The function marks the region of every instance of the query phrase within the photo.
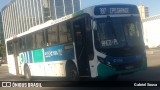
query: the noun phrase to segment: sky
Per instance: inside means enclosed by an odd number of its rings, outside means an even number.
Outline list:
[[[81,7],[84,8],[85,8],[89,6],[101,4],[106,4],[119,3],[132,4],[136,5],[140,5],[140,1],[142,4],[143,5],[149,7],[149,15],[151,16],[158,15],[159,14],[160,16],[160,0],[81,0],[82,2],[82,3]]]
[[[160,16],[160,0],[81,0],[81,9],[83,9],[90,6],[101,4],[106,4],[117,3],[121,3],[132,4],[139,5],[141,1],[142,5],[146,5],[145,6],[149,7],[149,15],[151,16],[158,15],[159,14]],[[2,8],[3,7],[11,0],[0,0],[0,12]]]

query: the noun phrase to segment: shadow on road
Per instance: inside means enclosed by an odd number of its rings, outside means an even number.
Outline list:
[[[160,81],[160,65],[156,66],[150,66],[145,70],[141,71],[126,75],[120,75],[118,79],[115,81]],[[9,72],[4,71],[6,72],[0,75],[0,81],[27,81],[27,80],[21,77],[16,76],[8,73]],[[33,77],[33,80],[31,81],[64,81],[67,79],[63,78],[49,77]],[[83,81],[98,81],[95,79],[91,79],[93,80],[86,78],[80,79]],[[109,81],[107,80],[101,80],[104,81]],[[2,73],[1,71],[0,73]]]
[[[160,81],[160,65],[158,66],[151,66],[149,67],[145,70],[140,71],[126,75],[120,75],[118,79],[115,81]],[[33,77],[33,81],[66,81],[65,78],[61,78],[47,77]],[[99,81],[108,81],[107,79],[105,80],[100,80],[94,79],[84,78],[80,80],[83,81],[94,81],[92,82],[96,81],[94,82]]]
[[[118,80],[119,81],[160,81],[160,65],[158,66],[151,66],[146,69],[146,70],[133,73],[134,74],[120,76]]]

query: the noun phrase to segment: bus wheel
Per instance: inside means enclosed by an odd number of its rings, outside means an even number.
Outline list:
[[[26,78],[29,82],[31,79],[31,75],[30,70],[28,66],[26,66],[24,70],[25,80]]]
[[[68,65],[70,64],[68,64],[66,68],[67,68],[66,71],[66,76],[67,80],[71,81],[75,81],[79,80],[79,77],[76,66],[73,64]]]

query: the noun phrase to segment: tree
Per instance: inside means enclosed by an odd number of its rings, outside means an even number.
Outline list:
[[[0,57],[2,57],[2,59],[5,59],[6,55],[6,49],[5,44],[0,44]]]

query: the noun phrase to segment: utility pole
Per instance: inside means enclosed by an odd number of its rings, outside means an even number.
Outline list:
[[[143,4],[142,6],[142,0],[139,0],[139,7],[138,5],[139,9],[139,12],[142,20],[143,15],[142,17],[143,14],[143,10],[142,12],[143,6],[142,8]]]
[[[140,0],[139,4],[142,5],[142,0]]]
[[[79,0],[80,4],[80,11],[82,9],[81,2],[81,0]]]

